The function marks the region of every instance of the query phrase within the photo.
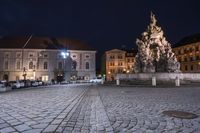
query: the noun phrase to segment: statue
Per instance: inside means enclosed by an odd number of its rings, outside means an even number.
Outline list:
[[[136,40],[136,43],[138,47],[138,52],[135,58],[135,64],[134,68],[136,73],[142,72],[146,73],[159,72],[180,72],[180,64],[177,60],[175,55],[172,50],[171,45],[166,39],[164,36],[164,32],[162,31],[161,27],[157,26],[157,21],[155,16],[152,12],[151,14],[151,22],[146,31],[142,33],[142,37],[141,38]]]

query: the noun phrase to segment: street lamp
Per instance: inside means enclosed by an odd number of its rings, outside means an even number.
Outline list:
[[[62,51],[61,54],[64,60],[64,66],[63,64],[64,68],[63,71],[64,69],[64,73],[65,77],[66,77],[66,60],[65,59],[69,56],[69,52],[65,51]],[[65,79],[66,79],[66,78],[65,78]]]
[[[34,64],[33,75],[35,81],[36,79],[36,73],[35,66]]]
[[[26,75],[27,75],[25,66],[23,69],[23,73],[24,81],[26,80]]]
[[[67,52],[61,52],[62,57],[65,59],[67,58],[68,55],[69,57],[69,53]]]

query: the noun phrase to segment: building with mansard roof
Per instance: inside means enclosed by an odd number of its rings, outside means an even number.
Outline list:
[[[63,80],[67,81],[74,80],[88,80],[96,77],[96,72],[96,51],[87,45],[87,44],[77,40],[62,38],[37,37],[36,37],[1,37],[0,40],[0,80],[9,80],[7,81],[16,80],[26,79],[35,80],[41,80],[46,82],[50,82],[52,80],[63,81]]]

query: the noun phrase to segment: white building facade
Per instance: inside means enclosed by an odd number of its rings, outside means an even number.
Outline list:
[[[21,49],[23,48],[0,48],[0,80],[9,80],[7,81],[28,79],[33,80],[41,80],[45,82],[49,82],[53,80],[58,81],[84,80],[89,80],[96,77],[96,51],[92,50],[81,50],[47,49],[33,49],[27,48]]]

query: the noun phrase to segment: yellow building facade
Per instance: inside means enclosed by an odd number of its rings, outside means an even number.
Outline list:
[[[179,45],[177,47],[173,48],[174,53],[175,53],[177,58],[181,65],[181,71],[187,73],[187,72],[189,73],[194,72],[192,73],[200,72],[200,42],[194,42],[196,43],[192,43]]]
[[[133,72],[134,60],[135,54],[133,50],[131,51],[126,51],[117,49],[113,49],[113,50],[106,51],[105,54],[106,57],[105,58],[106,64],[105,62],[106,66],[106,79],[107,81],[111,81],[116,80],[116,75],[122,73],[131,73]]]

